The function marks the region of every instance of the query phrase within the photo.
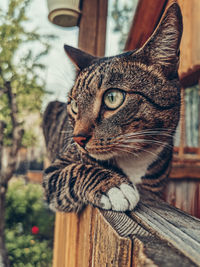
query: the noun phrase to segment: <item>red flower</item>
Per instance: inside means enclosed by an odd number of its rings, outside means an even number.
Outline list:
[[[33,226],[32,229],[32,234],[36,235],[37,234],[39,233],[39,228],[37,226]]]

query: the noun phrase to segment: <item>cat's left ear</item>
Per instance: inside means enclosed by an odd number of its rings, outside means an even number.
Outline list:
[[[182,17],[180,8],[177,3],[173,3],[167,10],[164,16],[159,25],[153,34],[143,47],[143,49],[148,59],[150,64],[158,64],[162,65],[164,69],[169,75],[171,71],[177,70],[179,62],[179,47],[182,34]]]
[[[64,47],[64,49],[66,53],[70,59],[77,69],[79,71],[80,71],[94,63],[94,62],[97,58],[87,53],[82,51],[82,50],[69,46],[65,44]]]

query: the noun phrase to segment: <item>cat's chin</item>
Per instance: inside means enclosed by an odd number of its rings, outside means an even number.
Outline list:
[[[114,153],[110,153],[102,154],[98,153],[100,154],[95,154],[89,153],[90,157],[91,157],[97,160],[104,161],[109,160],[115,157]]]

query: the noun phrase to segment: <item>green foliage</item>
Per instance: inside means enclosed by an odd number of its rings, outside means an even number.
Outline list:
[[[23,146],[25,147],[29,147],[33,146],[37,143],[37,139],[35,135],[32,131],[26,131],[23,136],[22,143]]]
[[[20,234],[18,229],[14,229],[10,230],[6,230],[7,243],[7,247],[9,254],[9,259],[13,267],[28,266],[32,267],[37,266],[43,266],[48,267],[46,266],[51,266],[52,257],[52,253],[48,246],[48,242],[44,240],[45,241],[40,241],[31,235],[25,234],[27,235],[21,234],[23,235]]]
[[[9,0],[6,12],[0,9],[0,90],[0,120],[6,121],[6,128],[5,132],[6,140],[4,140],[4,144],[8,145],[12,145],[12,134],[11,136],[12,129],[11,110],[5,84],[6,82],[10,82],[13,94],[15,94],[16,98],[18,112],[17,114],[18,122],[22,124],[24,123],[26,117],[31,113],[40,111],[44,94],[46,93],[45,89],[45,83],[42,74],[44,73],[45,65],[41,62],[42,57],[48,54],[50,47],[50,40],[54,39],[56,36],[42,34],[41,36],[36,29],[30,30],[28,26],[28,19],[26,15],[26,12],[32,0]]]
[[[54,226],[54,215],[45,205],[43,201],[43,191],[41,186],[37,184],[26,184],[23,179],[17,179],[10,182],[6,198],[6,244],[12,266],[50,266],[52,259],[52,254]],[[39,229],[39,233],[34,236],[31,232],[32,226],[37,226]]]

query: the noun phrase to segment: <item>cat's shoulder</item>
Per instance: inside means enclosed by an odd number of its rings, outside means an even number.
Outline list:
[[[58,101],[51,101],[53,102],[49,102],[44,112],[43,119],[44,124],[45,126],[47,121],[48,123],[48,119],[56,117],[63,111],[66,104],[62,102]]]

